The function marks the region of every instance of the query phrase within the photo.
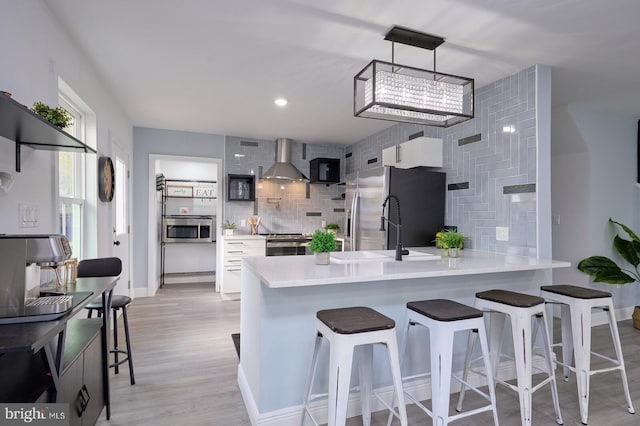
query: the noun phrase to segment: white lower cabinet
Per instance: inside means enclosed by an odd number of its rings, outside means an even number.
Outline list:
[[[266,241],[264,238],[248,237],[244,238],[235,236],[231,238],[225,236],[224,240],[222,258],[223,269],[222,274],[222,280],[220,284],[220,292],[223,297],[227,293],[239,293],[241,289],[241,270],[242,258],[252,256],[266,256]]]

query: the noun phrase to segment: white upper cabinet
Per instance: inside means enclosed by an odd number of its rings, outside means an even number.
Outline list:
[[[442,139],[423,137],[419,137],[403,143],[383,149],[382,160],[384,166],[393,166],[399,168],[411,168],[419,166],[434,167],[443,167],[443,143]]]

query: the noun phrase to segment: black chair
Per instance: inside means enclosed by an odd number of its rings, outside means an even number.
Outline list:
[[[132,301],[130,297],[122,295],[113,295],[111,303],[111,308],[113,312],[113,331],[114,349],[108,351],[114,354],[114,363],[109,365],[110,368],[114,368],[115,374],[119,374],[119,366],[128,361],[130,376],[130,381],[133,386],[135,384],[134,371],[132,361],[130,338],[126,308]],[[83,260],[78,263],[78,277],[96,277],[119,276],[122,270],[122,263],[120,259],[116,257],[109,257],[107,258],[89,259]],[[120,308],[122,311],[126,343],[126,350],[118,349],[117,312]],[[99,318],[104,310],[102,301],[95,301],[85,306],[89,311],[87,316],[91,319],[93,311],[97,311]],[[119,359],[120,354],[125,355],[124,359]]]

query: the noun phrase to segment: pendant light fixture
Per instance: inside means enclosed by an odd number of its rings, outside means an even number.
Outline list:
[[[443,38],[396,26],[386,34],[385,39],[392,42],[392,56],[391,63],[377,60],[373,60],[354,77],[354,116],[442,127],[449,127],[474,117],[474,79],[436,72],[436,48],[444,42]],[[403,65],[395,64],[394,49],[396,42],[426,49],[433,51],[433,71]]]

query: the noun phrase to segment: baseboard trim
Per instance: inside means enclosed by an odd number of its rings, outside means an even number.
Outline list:
[[[273,411],[263,413],[259,412],[241,365],[238,366],[238,383],[252,426],[300,426],[302,418],[302,405],[293,406]],[[426,400],[431,398],[431,382],[429,377],[408,382],[404,384],[404,390],[420,400]],[[318,424],[327,423],[328,404],[325,398],[310,405],[310,410]],[[516,378],[515,361],[505,361],[499,365],[498,378],[502,380],[508,380]],[[347,417],[357,416],[361,414],[361,404],[358,392],[352,392],[349,399]],[[486,384],[486,380],[481,374],[469,373],[468,382],[474,386],[482,386]],[[390,401],[393,394],[393,386],[375,389],[375,392],[386,401]],[[374,396],[371,401],[371,411],[375,412],[385,409],[384,405]],[[545,370],[545,361],[543,357],[536,356],[533,363],[534,368]],[[460,384],[452,379],[451,386],[452,394],[460,391]],[[457,376],[461,376],[461,372],[456,372]]]

